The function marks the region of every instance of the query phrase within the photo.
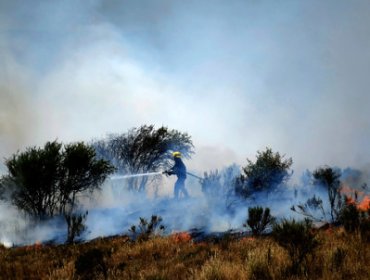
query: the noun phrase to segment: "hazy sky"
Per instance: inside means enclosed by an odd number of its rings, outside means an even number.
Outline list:
[[[191,134],[197,153],[188,165],[200,171],[220,167],[235,162],[244,165],[246,157],[253,158],[257,151],[268,146],[293,158],[295,169],[312,168],[325,164],[360,167],[370,162],[370,92],[370,1],[366,0],[290,0],[211,0],[200,1],[142,0],[123,1],[113,0],[36,0],[30,1],[0,0],[0,157],[7,157],[16,151],[57,139],[65,142],[103,137],[108,133],[126,132],[130,128],[144,124],[164,125]]]

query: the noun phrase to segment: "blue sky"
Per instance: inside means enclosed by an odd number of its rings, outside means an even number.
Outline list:
[[[29,146],[44,144],[47,140],[76,141],[102,137],[109,133],[119,133],[143,124],[165,125],[192,134],[197,153],[189,164],[191,168],[201,171],[224,166],[233,162],[243,165],[247,157],[253,159],[257,151],[269,147],[293,158],[295,169],[313,168],[325,164],[363,168],[369,166],[370,110],[369,78],[370,62],[370,2],[365,0],[259,1],[255,0],[155,1],[82,0],[48,1],[0,1],[0,157],[6,157]]]

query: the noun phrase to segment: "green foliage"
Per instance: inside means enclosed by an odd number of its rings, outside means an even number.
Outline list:
[[[252,208],[248,208],[248,216],[247,223],[243,225],[246,227],[248,226],[252,229],[252,234],[256,236],[262,234],[265,229],[274,222],[275,218],[270,215],[270,209],[268,208],[263,209],[262,207],[250,207]]]
[[[164,232],[165,228],[166,227],[160,223],[162,223],[162,219],[161,217],[156,215],[152,215],[150,220],[148,223],[147,219],[140,217],[139,219],[140,221],[138,226],[133,225],[129,230],[133,236],[133,238],[139,241],[145,241],[149,239],[154,236],[158,235]]]
[[[47,142],[43,148],[29,148],[24,152],[15,154],[9,159],[7,159],[5,163],[8,169],[9,174],[3,177],[0,184],[2,185],[5,192],[11,193],[11,198],[14,205],[29,214],[40,219],[53,216],[58,209],[58,197],[59,189],[58,184],[62,178],[62,174],[61,163],[62,159],[61,152],[62,144],[55,142]]]
[[[6,164],[9,174],[2,177],[0,181],[1,187],[15,206],[37,220],[47,219],[57,215],[64,215],[67,222],[68,230],[68,240],[70,241],[84,230],[82,226],[85,215],[79,216],[74,214],[78,204],[78,195],[87,191],[91,192],[99,187],[109,174],[113,172],[114,168],[106,160],[99,160],[95,158],[95,150],[81,142],[70,144],[64,146],[56,141],[52,142],[47,142],[43,148],[28,148],[25,152],[14,154],[10,159],[6,160]]]
[[[123,134],[119,135],[111,135],[105,140],[98,141],[93,144],[99,157],[103,158],[112,162],[119,172],[125,174],[133,174],[157,171],[170,168],[172,162],[172,155],[167,151],[180,151],[184,157],[189,157],[193,152],[193,145],[190,136],[186,133],[182,133],[176,130],[172,130],[162,126],[156,130],[153,125],[144,125],[138,128],[134,128]],[[148,177],[128,179],[129,185],[129,189],[139,191],[143,191],[148,181]]]
[[[247,159],[247,165],[243,169],[243,174],[237,179],[235,189],[238,194],[244,197],[248,197],[251,192],[256,191],[270,191],[290,178],[289,170],[293,162],[291,158],[287,159],[284,159],[284,156],[280,155],[278,152],[274,153],[271,148],[266,148],[266,150],[257,152],[256,162],[252,162],[251,160]]]
[[[273,237],[276,242],[287,251],[292,263],[291,269],[293,274],[300,273],[301,265],[306,259],[309,254],[313,254],[319,243],[316,238],[312,230],[312,223],[310,220],[306,219],[303,221],[298,222],[294,220],[290,220],[284,219],[280,224],[274,224],[272,234]]]
[[[328,192],[328,196],[330,207],[330,215],[333,223],[337,220],[339,212],[341,206],[340,202],[341,202],[339,191],[340,185],[340,181],[339,179],[341,175],[339,171],[334,169],[330,167],[323,167],[317,169],[313,172],[314,184],[320,186],[324,187]]]

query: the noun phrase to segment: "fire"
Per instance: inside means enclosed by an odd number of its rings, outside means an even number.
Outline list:
[[[351,188],[347,185],[343,185],[341,189],[341,193],[347,196],[347,198],[346,203],[351,204],[355,204],[359,210],[364,211],[366,211],[370,209],[370,197],[362,191],[358,191]],[[357,197],[361,199],[360,202],[356,202],[356,200],[352,197],[356,195],[354,194],[357,194]]]
[[[40,241],[36,241],[33,245],[26,246],[26,249],[27,251],[32,250],[38,250],[42,249],[43,245]]]
[[[256,241],[256,238],[254,237],[243,237],[241,240],[241,241],[246,242],[252,242]]]
[[[192,239],[191,235],[187,232],[176,232],[178,233],[173,233],[171,236],[172,240],[176,243],[185,243],[191,241]]]
[[[361,202],[357,205],[358,209],[362,211],[366,211],[370,209],[370,200],[369,196],[365,196]]]

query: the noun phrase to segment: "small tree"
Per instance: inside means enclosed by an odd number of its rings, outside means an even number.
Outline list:
[[[252,207],[248,208],[248,216],[247,223],[242,226],[246,227],[248,226],[252,229],[252,234],[256,236],[262,234],[265,229],[274,222],[275,218],[270,215],[270,209],[268,208],[263,209],[262,207]]]
[[[302,262],[306,260],[308,255],[313,253],[319,244],[312,230],[312,222],[306,218],[304,221],[298,222],[294,220],[288,220],[284,219],[280,224],[274,224],[273,228],[272,235],[275,241],[282,247],[287,250],[292,263],[291,269],[294,274],[299,274]]]
[[[288,172],[293,162],[291,158],[287,159],[284,159],[284,156],[280,155],[278,152],[274,153],[271,148],[266,148],[266,150],[261,152],[259,150],[257,153],[257,157],[256,162],[252,162],[251,160],[247,159],[248,164],[243,169],[243,175],[242,173],[238,179],[237,177],[235,189],[237,193],[244,197],[249,196],[251,192],[256,191],[270,191],[276,188],[276,187],[289,179],[291,174]]]
[[[41,220],[53,217],[56,215],[63,215],[66,220],[68,228],[68,232],[75,233],[72,235],[68,234],[68,241],[73,240],[77,233],[81,233],[81,223],[84,219],[82,215],[79,219],[74,212],[78,205],[77,195],[87,191],[91,192],[99,187],[109,174],[113,172],[114,168],[106,160],[99,160],[95,158],[95,150],[81,142],[63,146],[61,143],[55,142],[47,142],[43,148],[29,148],[24,152],[15,154],[12,158],[8,159],[6,163],[9,173],[0,180],[0,184],[5,192],[10,194],[10,197],[13,204],[37,220]],[[80,225],[76,228],[77,223]]]
[[[193,145],[190,136],[186,133],[182,133],[176,130],[172,130],[162,126],[156,130],[153,125],[144,125],[138,128],[134,128],[123,134],[119,135],[111,135],[106,139],[98,141],[93,144],[99,157],[111,161],[119,173],[126,174],[133,174],[158,171],[169,168],[172,164],[172,157],[167,151],[180,151],[184,157],[189,157],[193,152]],[[149,177],[141,177],[139,178],[132,178],[128,180],[130,190],[144,191]]]
[[[58,212],[59,200],[59,188],[58,184],[62,177],[62,171],[61,166],[62,156],[61,154],[62,144],[55,141],[46,143],[44,148],[29,148],[24,152],[15,154],[9,159],[7,159],[5,163],[8,169],[8,175],[3,176],[0,183],[5,191],[10,197],[14,205],[34,217],[40,219],[45,219],[53,216]]]
[[[340,195],[339,191],[340,187],[340,172],[330,167],[323,167],[317,169],[313,172],[314,184],[323,187],[327,189],[329,202],[330,206],[330,215],[333,223],[336,221],[341,207],[340,203],[341,203]]]

